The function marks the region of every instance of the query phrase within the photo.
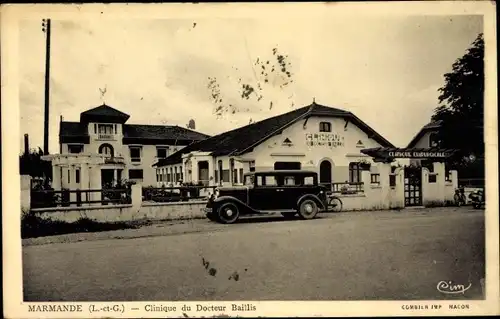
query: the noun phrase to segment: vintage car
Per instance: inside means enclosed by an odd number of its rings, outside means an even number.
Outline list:
[[[303,219],[313,219],[319,211],[327,210],[327,203],[326,188],[318,184],[317,172],[296,170],[292,171],[276,170],[278,171],[265,171],[248,173],[244,175],[244,182],[242,186],[218,187],[211,196],[204,210],[210,220],[226,224],[234,223],[241,216],[258,215],[279,212],[286,218],[292,218],[297,214]]]

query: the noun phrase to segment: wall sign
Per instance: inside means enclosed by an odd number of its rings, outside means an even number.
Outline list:
[[[293,146],[293,145],[292,141],[288,138],[286,138],[282,143],[283,146],[289,146],[289,147]]]
[[[306,146],[324,146],[332,148],[340,147],[344,147],[344,137],[338,134],[334,133],[306,133]]]
[[[401,152],[388,152],[388,157],[395,158],[445,158],[449,157],[450,154],[447,152],[436,152],[416,151],[405,151]]]

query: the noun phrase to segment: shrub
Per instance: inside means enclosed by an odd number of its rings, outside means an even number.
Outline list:
[[[23,211],[21,221],[21,238],[31,238],[64,234],[86,232],[97,232],[124,229],[137,228],[138,226],[125,223],[126,222],[100,222],[92,220],[88,218],[81,218],[75,222],[68,222],[47,218],[43,218],[31,211],[27,213]]]

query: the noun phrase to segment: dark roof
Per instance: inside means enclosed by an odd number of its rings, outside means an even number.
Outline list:
[[[128,120],[130,116],[105,104],[97,107],[83,112],[80,115],[80,122],[102,122],[119,123],[123,124]]]
[[[182,155],[194,151],[201,151],[212,152],[212,156],[231,155],[240,155],[250,151],[254,147],[301,119],[311,116],[329,116],[346,118],[365,132],[369,137],[374,139],[383,146],[390,147],[394,147],[391,143],[350,112],[313,103],[313,104],[239,128],[220,134],[199,142],[190,145],[173,154],[167,158],[160,161],[153,166],[160,166],[182,162]]]
[[[60,129],[59,136],[84,136],[88,135],[87,132],[86,126],[81,124],[80,122],[69,122],[61,121],[60,124]]]
[[[123,124],[123,130],[124,135],[123,142],[125,144],[163,144],[189,145],[194,141],[204,140],[210,136],[178,126],[148,125]],[[85,123],[75,122],[68,122],[60,121],[60,143],[88,143],[89,136],[87,132],[87,127]]]
[[[78,122],[66,122],[60,121],[59,140],[60,143],[81,143],[88,144],[90,141],[87,132],[86,126]]]
[[[412,149],[425,134],[426,133],[432,131],[436,131],[442,125],[442,121],[440,120],[438,121],[433,121],[423,126],[421,130],[416,134],[410,142],[407,147]]]
[[[288,174],[295,174],[308,175],[312,174],[317,175],[317,172],[305,170],[267,170],[265,171],[259,171],[249,172],[245,173],[245,175],[264,174],[277,174],[281,175]]]
[[[210,137],[209,136],[183,127],[177,126],[144,125],[132,124],[126,124],[123,126],[124,144],[136,143],[140,139],[146,139],[152,141],[158,141],[158,145],[162,141],[168,140],[169,144],[173,144],[186,145],[191,143],[194,141],[199,141]]]

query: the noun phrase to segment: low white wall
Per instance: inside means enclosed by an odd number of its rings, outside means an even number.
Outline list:
[[[138,213],[142,218],[152,219],[167,220],[187,219],[200,218],[204,218],[205,214],[202,210],[206,205],[206,201],[189,201],[191,202],[173,203],[144,203],[141,207]]]
[[[43,218],[47,218],[69,222],[74,222],[81,218],[87,218],[98,221],[104,222],[131,221],[144,219],[157,220],[171,220],[184,219],[203,218],[205,216],[201,209],[206,206],[206,201],[190,201],[192,202],[170,203],[157,203],[153,204],[145,203],[138,209],[131,205],[118,205],[62,208],[48,208],[32,209],[32,212]]]
[[[133,212],[132,205],[110,205],[108,206],[98,206],[76,207],[39,208],[37,209],[32,209],[31,212],[42,218],[49,218],[53,220],[57,220],[69,222],[74,222],[82,218],[87,218],[102,222],[119,221],[124,221],[133,220]]]

